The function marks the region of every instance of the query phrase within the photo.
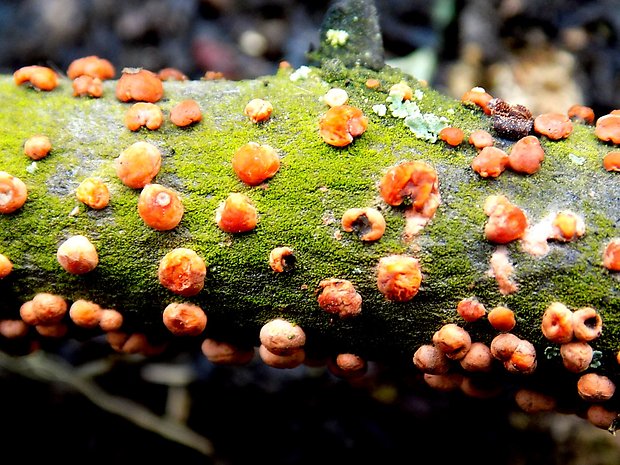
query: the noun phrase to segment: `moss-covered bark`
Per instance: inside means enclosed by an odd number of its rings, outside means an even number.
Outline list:
[[[348,69],[333,60],[311,70],[308,78],[290,79],[294,70],[282,69],[275,75],[248,81],[193,81],[164,83],[165,97],[158,103],[167,115],[174,103],[193,97],[205,114],[201,123],[181,130],[167,120],[160,130],[131,132],[122,124],[129,103],[120,103],[114,96],[115,81],[107,81],[101,99],[75,98],[67,78],[51,93],[16,86],[9,75],[0,78],[0,169],[24,180],[30,193],[26,204],[16,213],[0,216],[0,251],[14,262],[14,271],[0,282],[0,319],[18,318],[20,305],[39,292],[54,292],[72,301],[82,297],[123,313],[127,332],[145,332],[155,340],[170,339],[160,317],[167,303],[184,300],[199,304],[208,314],[206,335],[238,343],[257,345],[260,326],[278,315],[300,324],[308,335],[307,353],[332,354],[351,351],[372,360],[410,364],[412,353],[447,321],[464,326],[475,339],[488,344],[497,333],[485,319],[467,324],[455,312],[459,300],[475,295],[488,309],[503,304],[516,312],[517,325],[513,333],[536,344],[540,372],[562,373],[558,356],[547,359],[543,352],[551,345],[540,332],[541,315],[552,301],[560,301],[572,309],[590,305],[599,311],[604,323],[603,335],[591,343],[602,355],[597,371],[617,378],[619,371],[615,357],[620,345],[620,298],[617,277],[601,266],[604,243],[618,235],[620,186],[617,174],[604,171],[600,160],[611,148],[597,139],[591,126],[577,123],[570,137],[560,142],[540,138],[546,154],[541,170],[530,177],[508,171],[496,179],[482,179],[469,166],[477,151],[466,142],[457,147],[417,138],[400,118],[373,113],[373,105],[385,104],[389,86],[404,79],[416,92],[421,112],[442,116],[468,134],[475,129],[490,129],[490,119],[479,110],[443,96],[389,67],[377,72],[362,68]],[[508,246],[519,291],[503,296],[489,270],[489,258],[497,247],[485,240],[483,203],[489,195],[502,193],[525,210],[532,225],[557,210],[569,209],[585,218],[586,234],[569,243],[552,243],[547,255],[537,258],[525,252],[518,241]],[[114,160],[131,142],[146,140],[161,148],[163,160],[156,182],[180,191],[186,211],[179,226],[168,232],[155,231],[144,224],[137,213],[138,190],[125,187],[115,174]],[[379,197],[378,183],[387,169],[403,160],[425,160],[438,171],[441,203],[434,218],[412,242],[403,241],[404,209],[391,207]],[[346,148],[331,147],[319,137],[318,122],[327,109],[320,97],[331,87],[343,87],[350,95],[350,104],[359,107],[370,120],[367,131]],[[158,284],[158,261],[175,246],[193,248],[208,264],[205,288],[195,297],[181,298]],[[377,260],[391,253],[409,253],[421,261],[423,280],[419,293],[408,303],[388,302],[376,287]],[[250,141],[269,144],[279,152],[282,166],[276,176],[259,187],[247,187],[236,177],[230,162],[235,149]],[[352,319],[335,318],[318,307],[316,293],[320,280],[333,277],[351,280],[363,298],[362,314]],[[257,229],[237,236],[220,231],[215,222],[215,210],[230,192],[246,193],[260,212]],[[93,272],[79,276],[67,274],[56,261],[57,245],[73,234],[87,235],[97,247],[101,263]],[[363,243],[356,235],[341,231],[340,219],[346,208],[371,206],[381,209],[388,224],[385,236],[375,243]],[[100,211],[89,209],[76,199],[75,188],[87,176],[101,177],[111,190],[111,204]],[[275,274],[267,264],[270,249],[284,245],[294,248],[298,262],[294,272]],[[34,133],[48,134],[54,146],[50,155],[35,163],[23,154],[23,142]],[[242,113],[246,103],[257,96],[271,101],[275,110],[269,121],[255,125]],[[363,84],[369,78],[379,78],[382,87],[374,91]],[[497,138],[496,145],[508,149],[512,142]]]

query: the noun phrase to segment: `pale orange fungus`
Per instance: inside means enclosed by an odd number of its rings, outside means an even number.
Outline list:
[[[608,171],[613,171],[615,172],[620,171],[620,151],[611,151],[606,154],[603,159],[603,167]]]
[[[35,88],[44,91],[50,91],[54,89],[58,86],[58,77],[55,71],[48,67],[35,65],[23,67],[14,72],[13,76],[15,84],[18,85],[28,82]]]
[[[620,271],[620,238],[612,238],[607,244],[604,249],[603,258],[602,262],[604,267],[611,271]]]
[[[145,102],[136,102],[127,111],[125,115],[125,126],[132,131],[137,131],[143,127],[145,127],[150,130],[157,130],[163,125],[163,113],[160,107],[153,103]]]
[[[156,74],[148,70],[139,68],[124,68],[121,76],[117,82],[116,91],[116,97],[122,102],[138,101],[154,103],[160,100],[163,96],[164,92],[162,82]]]
[[[437,173],[434,168],[425,162],[417,160],[401,163],[388,169],[381,181],[380,186],[380,193],[382,197],[389,205],[394,206],[400,205],[404,202],[412,202],[414,208],[419,211],[423,209],[433,194],[438,194],[438,178]]]
[[[76,97],[91,96],[89,97],[100,98],[103,94],[103,84],[101,79],[85,75],[83,75],[75,78],[72,82],[73,95]]]
[[[484,147],[472,161],[471,164],[472,169],[484,178],[489,177],[497,177],[504,172],[508,164],[508,156],[506,152],[496,147],[488,146],[490,147]]]
[[[200,107],[196,101],[192,99],[186,99],[176,104],[170,111],[170,119],[172,123],[179,127],[185,127],[198,122],[202,121],[202,115]]]
[[[593,109],[587,106],[577,104],[570,106],[567,112],[568,117],[572,119],[577,121],[581,121],[587,124],[591,124],[594,122],[595,116]]]
[[[609,114],[601,117],[597,120],[595,128],[595,134],[600,140],[616,144],[620,144],[620,114]]]
[[[493,97],[482,88],[480,87],[475,87],[467,91],[463,94],[461,98],[461,102],[465,104],[472,104],[476,105],[482,109],[486,115],[490,115],[491,112],[488,104]]]
[[[98,210],[106,207],[109,203],[110,197],[108,188],[99,178],[89,177],[82,181],[76,190],[76,198],[91,208]]]
[[[361,311],[362,302],[362,298],[350,281],[342,279],[331,278],[319,282],[320,292],[317,299],[319,306],[325,311],[329,313],[336,314],[342,318],[346,318],[358,315]]]
[[[174,249],[166,254],[159,263],[158,272],[158,278],[160,283],[165,287],[176,294],[187,297],[195,295],[203,289],[207,270],[204,260],[194,251],[190,249],[181,247]]]
[[[533,174],[538,171],[545,156],[543,149],[538,138],[532,135],[528,135],[520,139],[513,145],[508,157],[508,165],[510,169],[516,172],[526,174]]]
[[[558,140],[566,138],[573,132],[573,125],[567,114],[552,112],[538,115],[534,120],[534,131],[541,135],[543,135],[552,140]]]
[[[51,142],[48,136],[39,134],[30,137],[25,141],[24,146],[24,153],[31,159],[36,161],[45,158],[50,152],[52,148]]]
[[[4,171],[0,171],[0,214],[8,214],[17,210],[23,206],[27,199],[28,195],[27,186],[19,179]]]
[[[441,130],[439,134],[439,138],[444,141],[451,146],[457,146],[461,144],[464,138],[464,134],[463,130],[457,127],[446,127]]]
[[[485,306],[474,297],[470,297],[461,300],[457,305],[457,313],[467,322],[471,322],[476,321],[483,317],[486,313]]]
[[[116,71],[114,67],[109,60],[93,55],[74,59],[70,64],[67,70],[67,75],[69,79],[74,80],[81,76],[87,76],[92,78],[96,78],[100,80],[105,80],[114,78]]]
[[[470,135],[468,142],[475,147],[480,150],[488,146],[493,146],[494,142],[493,136],[487,131],[479,129],[481,130],[474,130]]]
[[[152,180],[158,173],[161,166],[161,153],[157,147],[147,142],[139,141],[134,143],[124,150],[120,154],[115,161],[116,172],[121,181],[127,186],[133,188],[142,188],[152,181]]]

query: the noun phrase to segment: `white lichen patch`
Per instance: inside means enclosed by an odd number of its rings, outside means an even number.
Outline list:
[[[326,39],[328,43],[332,46],[336,47],[345,45],[349,38],[349,33],[344,30],[330,29],[326,31]]]
[[[37,169],[37,162],[33,161],[30,165],[28,165],[25,169],[28,173],[33,174]]]
[[[521,243],[523,250],[531,255],[541,257],[546,255],[549,251],[548,239],[553,231],[552,220],[552,216],[549,215],[537,223],[527,229]]]
[[[387,109],[386,105],[382,104],[376,104],[372,106],[372,109],[374,113],[381,117],[385,116],[387,113]]]
[[[505,295],[512,294],[518,290],[518,285],[513,279],[514,269],[509,257],[508,249],[504,246],[498,246],[491,256],[490,261],[490,266],[489,275],[495,278],[499,288],[500,294]]]
[[[537,223],[528,228],[521,242],[523,250],[531,255],[540,257],[544,256],[549,252],[550,248],[548,241],[566,242],[580,238],[585,234],[585,223],[582,217],[565,209],[564,211],[550,213]],[[564,219],[558,222],[559,217]]]
[[[581,166],[585,163],[586,159],[583,157],[581,157],[573,153],[569,153],[568,158],[569,156],[570,161],[576,165]]]
[[[297,69],[290,75],[289,79],[294,82],[300,80],[304,80],[308,78],[311,72],[311,68],[307,66],[303,65],[305,66],[301,66]]]
[[[416,137],[433,143],[437,141],[439,133],[441,130],[449,125],[449,121],[446,117],[436,115],[432,113],[422,113],[417,103],[410,100],[404,100],[401,92],[392,92],[386,99],[387,104],[392,116],[402,119],[405,125],[414,133]]]

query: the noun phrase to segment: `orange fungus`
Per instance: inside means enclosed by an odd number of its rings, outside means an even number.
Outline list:
[[[250,142],[238,148],[233,156],[232,163],[232,167],[239,178],[248,185],[255,186],[274,176],[280,167],[280,160],[278,155],[274,149],[270,146],[265,144],[261,145],[255,142]]]
[[[368,125],[368,120],[361,110],[353,106],[344,104],[332,107],[320,118],[320,134],[324,141],[330,145],[338,147],[343,147],[348,145],[353,142],[353,138],[359,136],[364,133]]]
[[[147,184],[141,191],[138,202],[138,213],[145,223],[151,228],[162,231],[174,229],[181,221],[184,211],[183,203],[178,193],[171,189],[158,184]]]

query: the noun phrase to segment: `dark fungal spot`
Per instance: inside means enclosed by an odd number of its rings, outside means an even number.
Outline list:
[[[530,134],[534,122],[530,110],[520,104],[516,104],[512,105],[505,101],[499,98],[494,98],[489,101],[488,106],[490,110],[494,129],[499,136],[512,140],[517,140]]]

